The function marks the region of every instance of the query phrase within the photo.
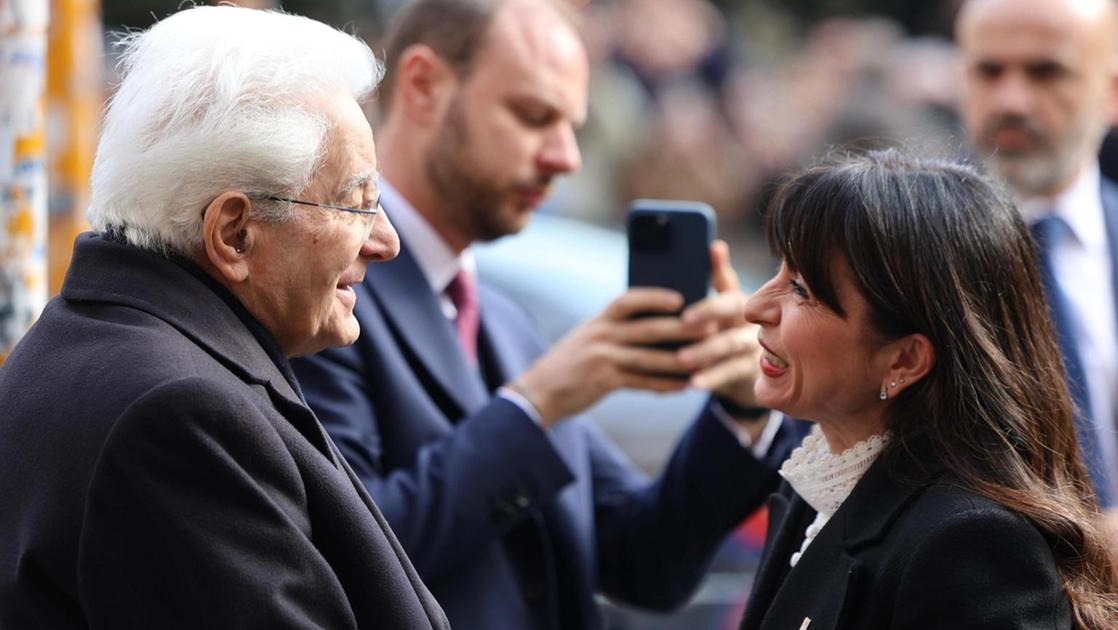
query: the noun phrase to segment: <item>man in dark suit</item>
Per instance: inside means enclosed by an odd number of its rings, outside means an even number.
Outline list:
[[[380,512],[302,398],[286,358],[357,339],[351,284],[360,282],[368,261],[390,259],[399,247],[392,227],[377,209],[373,136],[357,101],[375,87],[380,65],[363,41],[302,17],[224,6],[192,8],[174,15],[126,41],[123,80],[108,110],[97,154],[88,216],[96,232],[80,235],[60,297],[52,301],[0,370],[0,628],[18,629],[283,628],[447,629],[446,617],[422,582]]]
[[[957,34],[966,67],[963,118],[973,143],[993,171],[1008,185],[1040,245],[1042,270],[1073,395],[1078,407],[1076,430],[1099,500],[1118,529],[1118,321],[1115,284],[1118,279],[1118,184],[1101,176],[1097,156],[1118,99],[1118,66],[1115,62],[1118,21],[1113,0],[972,0],[964,5],[957,20]]]
[[[768,423],[765,411],[750,409],[757,359],[754,329],[746,327],[725,248],[715,248],[717,295],[694,306],[683,319],[670,314],[681,305],[679,296],[658,289],[631,290],[548,351],[527,315],[507,298],[484,285],[475,291],[470,244],[517,232],[548,193],[552,180],[580,166],[574,131],[585,115],[588,66],[585,51],[564,5],[546,0],[421,0],[404,10],[390,37],[378,140],[384,153],[382,204],[401,233],[401,254],[395,261],[369,270],[356,311],[363,332],[355,347],[298,360],[294,368],[309,401],[384,512],[456,628],[594,628],[601,624],[594,600],[595,591],[644,607],[666,610],[687,601],[723,537],[775,487],[775,469],[791,438],[779,419]],[[711,400],[682,439],[660,479],[649,481],[580,412],[620,386],[674,391],[687,383],[672,372],[690,374],[691,383],[720,393],[726,405]],[[691,343],[679,352],[649,347],[670,338]],[[639,312],[661,313],[660,317],[632,319]]]

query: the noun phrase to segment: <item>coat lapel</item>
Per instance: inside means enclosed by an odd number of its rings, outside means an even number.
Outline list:
[[[905,507],[926,488],[926,484],[901,484],[897,479],[915,475],[915,471],[892,471],[887,460],[879,459],[869,469],[850,495],[808,548],[795,567],[784,576],[791,556],[801,546],[805,529],[815,514],[805,502],[785,487],[781,491],[792,499],[776,494],[770,504],[770,528],[776,527],[772,545],[766,544],[766,552],[741,628],[748,629],[800,628],[806,622],[811,630],[839,627],[858,611],[849,610],[847,602],[860,587],[861,563],[858,559],[861,550],[882,540]]]
[[[415,356],[420,368],[431,376],[435,384],[458,405],[463,416],[479,408],[489,399],[476,368],[467,362],[453,327],[442,311],[437,296],[430,290],[430,286],[411,253],[408,245],[402,241],[400,253],[394,260],[368,266],[364,286],[373,294],[393,329],[397,342]]]
[[[513,329],[507,326],[499,326],[494,323],[496,318],[491,315],[496,307],[489,291],[482,287],[480,294],[480,332],[479,347],[484,344],[487,355],[493,362],[498,380],[503,382],[520,374],[526,370],[534,356],[525,353],[525,341],[522,335],[518,335]]]
[[[814,515],[814,511],[801,499],[792,492],[784,481],[779,492],[770,496],[768,502],[768,531],[760,566],[754,582],[741,626],[742,630],[752,630],[762,627],[762,623],[784,580],[788,559],[801,543],[806,525]]]

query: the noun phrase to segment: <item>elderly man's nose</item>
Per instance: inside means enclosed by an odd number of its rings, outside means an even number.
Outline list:
[[[399,254],[400,244],[398,235],[386,213],[382,211],[376,215],[371,229],[362,246],[361,255],[374,262],[381,262],[393,259]]]

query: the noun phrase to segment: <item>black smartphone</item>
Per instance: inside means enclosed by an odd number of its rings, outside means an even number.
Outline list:
[[[628,282],[630,287],[662,287],[674,290],[683,295],[685,307],[700,300],[708,295],[711,270],[710,245],[716,230],[716,218],[710,206],[699,202],[640,199],[630,205],[627,221],[629,256]]]

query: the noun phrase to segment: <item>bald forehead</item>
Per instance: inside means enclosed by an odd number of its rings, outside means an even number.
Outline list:
[[[1062,35],[1068,37],[1097,37],[1110,43],[1114,38],[1118,0],[968,0],[961,8],[956,24],[957,36],[964,45],[975,38],[980,38],[989,29],[1003,29],[1027,27],[1048,29],[1053,35]]]

